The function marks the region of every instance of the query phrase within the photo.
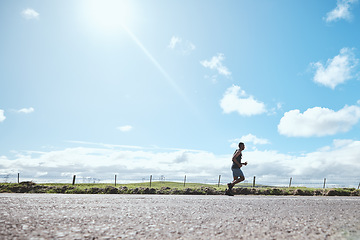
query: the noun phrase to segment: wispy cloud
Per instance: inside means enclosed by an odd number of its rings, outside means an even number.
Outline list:
[[[25,19],[29,20],[34,19],[38,19],[39,17],[39,13],[35,11],[35,10],[31,8],[28,8],[24,10],[21,13],[21,14]]]
[[[233,85],[233,86],[227,89],[223,97],[220,102],[220,105],[224,112],[225,113],[229,113],[236,112],[241,115],[246,116],[261,114],[265,112],[266,112],[265,104],[259,101],[255,100],[253,96],[251,96],[247,95],[245,91],[241,90],[240,86]]]
[[[353,105],[355,106],[346,106],[338,111],[326,108],[316,107],[307,109],[303,114],[298,109],[287,112],[282,117],[278,126],[278,130],[280,134],[292,137],[303,137],[320,136],[333,135],[340,132],[346,132],[350,130],[352,126],[358,122],[360,118],[360,107]]]
[[[4,110],[0,109],[0,122],[3,122],[6,118],[4,112]]]
[[[343,19],[350,21],[352,19],[352,15],[350,11],[352,4],[356,3],[359,0],[338,0],[336,8],[331,11],[327,13],[326,17],[324,17],[324,19],[326,22],[330,22],[337,21]]]
[[[332,59],[328,59],[325,66],[320,62],[310,64],[315,68],[316,68],[316,72],[314,77],[314,81],[325,86],[329,87],[333,89],[339,84],[343,83],[347,80],[354,78],[352,74],[354,70],[358,65],[359,59],[356,58],[353,50],[349,48],[344,48],[340,50],[340,54],[336,56]]]
[[[181,38],[180,38],[173,36],[170,41],[169,45],[167,46],[171,49],[174,49],[178,43],[180,43],[182,41]]]
[[[226,66],[222,65],[224,64],[222,63],[225,58],[224,54],[220,53],[216,56],[214,56],[209,60],[200,61],[200,62],[204,67],[217,70],[219,74],[223,75],[227,77],[231,76],[231,73]]]
[[[97,147],[103,148],[116,149],[144,149],[143,147],[128,145],[123,145],[111,144],[99,143],[84,141],[73,140],[69,140],[65,142],[71,143],[83,145]]]
[[[31,108],[23,108],[19,110],[18,110],[15,112],[28,114],[34,112],[34,108],[30,107]]]
[[[123,132],[128,132],[132,130],[134,128],[130,125],[126,125],[118,127],[117,128],[117,129]]]
[[[182,55],[187,55],[189,54],[196,49],[195,45],[189,41],[188,40],[184,40],[181,38],[174,36],[171,39],[169,44],[168,47],[169,48],[177,52]]]
[[[280,110],[282,110],[283,104],[284,103],[279,102],[275,104],[277,105],[276,106],[271,108],[272,109],[269,109],[268,113],[269,115],[273,115],[278,114],[276,113]]]

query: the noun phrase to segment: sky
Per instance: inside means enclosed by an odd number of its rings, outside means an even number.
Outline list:
[[[221,174],[223,184],[231,180],[231,158],[240,140],[246,144],[242,159],[249,163],[243,170],[248,181],[254,177],[267,183],[300,179],[299,183],[326,178],[336,184],[356,186],[360,183],[360,30],[360,2],[356,0],[282,0],[176,1],[154,0],[145,1],[85,0],[72,1],[68,0],[23,0],[15,1],[5,0],[0,2],[0,177],[5,181],[19,173],[23,179],[39,182],[54,181],[71,181],[73,174],[84,180],[106,181],[116,175],[119,181],[142,181],[150,176],[177,181],[187,176],[189,182],[216,182]]]

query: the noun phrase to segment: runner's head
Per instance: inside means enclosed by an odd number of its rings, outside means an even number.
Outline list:
[[[244,150],[245,148],[245,144],[242,142],[240,142],[239,145],[238,145],[240,150]]]

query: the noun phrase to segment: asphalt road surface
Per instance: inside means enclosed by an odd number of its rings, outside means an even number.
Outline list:
[[[360,239],[360,197],[316,197],[288,196],[230,196],[158,195],[77,195],[49,194],[0,194],[0,239],[228,239],[232,238],[241,239]]]

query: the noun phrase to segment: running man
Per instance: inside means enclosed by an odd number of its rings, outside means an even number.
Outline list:
[[[230,183],[227,184],[228,186],[227,194],[233,196],[232,189],[233,188],[235,184],[239,183],[245,180],[245,177],[241,169],[241,168],[244,164],[246,167],[247,163],[248,162],[242,163],[241,162],[242,156],[242,152],[245,148],[245,144],[242,142],[240,142],[238,146],[239,146],[239,149],[236,150],[233,155],[232,162],[232,167],[231,167],[233,174],[233,178],[234,180]]]

